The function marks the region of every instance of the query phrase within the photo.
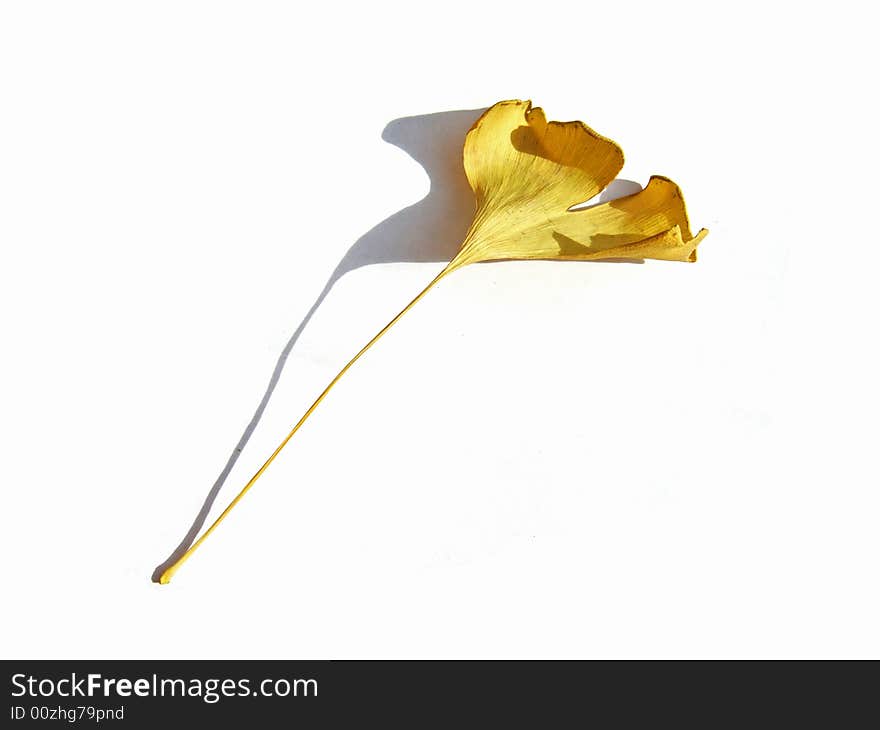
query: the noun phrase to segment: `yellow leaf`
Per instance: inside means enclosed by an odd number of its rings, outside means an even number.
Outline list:
[[[548,122],[542,110],[522,100],[497,103],[482,116],[467,135],[464,147],[464,167],[478,206],[473,224],[453,264],[453,268],[469,263],[493,260],[541,259],[584,260],[610,258],[694,261],[696,247],[707,231],[703,230],[695,238],[690,232],[684,202],[678,187],[665,177],[653,176],[645,189],[635,195],[579,210],[570,209],[598,195],[615,177],[623,165],[623,153],[617,145],[580,122]]]
[[[165,584],[225,518],[270,465],[350,367],[444,276],[466,264],[488,261],[542,259],[577,260],[618,259],[696,261],[696,248],[707,232],[704,228],[695,236],[691,234],[681,192],[670,179],[653,176],[644,189],[634,195],[580,209],[574,208],[596,196],[613,180],[623,165],[622,149],[581,122],[548,122],[542,110],[528,101],[501,101],[486,111],[465,137],[463,156],[465,170],[476,199],[475,217],[457,255],[414,300],[383,328],[338,373],[274,451],[210,527],[159,578]]]

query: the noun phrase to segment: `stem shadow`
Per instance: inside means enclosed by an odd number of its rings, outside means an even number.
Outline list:
[[[370,229],[354,243],[330,275],[324,287],[280,353],[265,390],[254,412],[184,537],[168,558],[154,569],[151,580],[158,582],[161,575],[182,556],[198,536],[220,491],[260,421],[277,385],[293,347],[338,280],[347,273],[366,265],[396,262],[447,262],[453,258],[466,234],[473,215],[475,203],[463,169],[461,150],[466,133],[484,109],[442,112],[395,119],[385,127],[381,138],[405,151],[425,169],[430,181],[429,191],[422,200],[399,211]]]

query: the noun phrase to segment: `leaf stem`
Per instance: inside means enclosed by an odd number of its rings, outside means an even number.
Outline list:
[[[222,522],[245,495],[249,491],[337,383],[359,358],[365,353],[408,311],[437,283],[447,274],[459,266],[455,260],[446,267],[402,310],[387,324],[348,362],[330,382],[274,451],[217,518],[180,558],[162,573],[159,582],[166,585],[178,570]]]

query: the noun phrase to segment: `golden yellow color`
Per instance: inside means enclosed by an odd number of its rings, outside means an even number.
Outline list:
[[[464,147],[464,167],[478,204],[474,221],[461,250],[452,263],[453,267],[480,261],[530,259],[586,260],[608,258],[695,261],[696,247],[707,231],[691,235],[681,191],[667,178],[654,176],[643,191],[628,197],[579,210],[569,210],[599,194],[616,176],[623,166],[623,152],[613,141],[601,136],[581,122],[547,122],[543,110],[523,101],[503,101],[490,108],[468,133]]]
[[[696,247],[708,232],[704,228],[695,236],[691,234],[681,190],[665,177],[653,176],[644,189],[634,195],[580,209],[571,209],[594,198],[612,181],[623,166],[623,152],[614,142],[600,135],[581,122],[547,122],[544,112],[527,101],[501,101],[486,111],[465,137],[463,156],[465,170],[476,199],[475,218],[458,253],[440,274],[345,365],[230,504],[179,560],[164,572],[159,581],[165,584],[225,518],[260,477],[349,368],[445,275],[467,264],[487,261],[541,259],[578,260],[614,259],[696,261]]]

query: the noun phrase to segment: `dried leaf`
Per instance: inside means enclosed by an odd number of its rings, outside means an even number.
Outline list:
[[[615,177],[623,166],[623,153],[617,145],[580,122],[548,122],[542,110],[525,101],[501,101],[486,111],[466,136],[463,153],[465,170],[476,199],[475,218],[457,255],[431,283],[348,362],[219,517],[159,579],[165,584],[214,530],[255,483],[348,369],[444,276],[469,263],[503,260],[553,259],[566,260],[629,259],[696,261],[696,247],[708,232],[704,228],[695,236],[691,234],[681,190],[669,179],[654,175],[643,190],[630,196],[584,208],[572,209],[596,197]]]
[[[635,195],[579,210],[570,209],[598,195],[616,176],[623,165],[623,153],[617,145],[580,122],[548,122],[542,109],[521,100],[497,103],[482,116],[467,135],[464,148],[464,166],[478,203],[474,222],[452,267],[487,260],[546,259],[581,260],[616,258],[695,261],[697,245],[707,232],[703,230],[695,237],[691,234],[680,189],[669,179],[653,176],[645,189]]]

